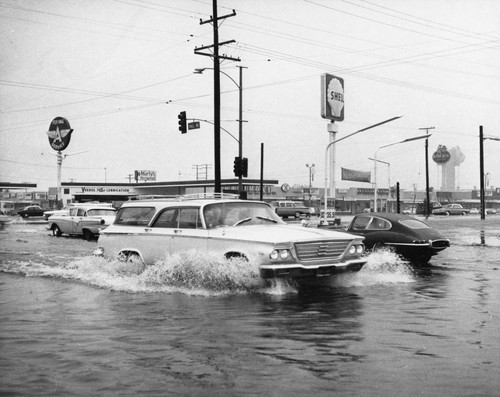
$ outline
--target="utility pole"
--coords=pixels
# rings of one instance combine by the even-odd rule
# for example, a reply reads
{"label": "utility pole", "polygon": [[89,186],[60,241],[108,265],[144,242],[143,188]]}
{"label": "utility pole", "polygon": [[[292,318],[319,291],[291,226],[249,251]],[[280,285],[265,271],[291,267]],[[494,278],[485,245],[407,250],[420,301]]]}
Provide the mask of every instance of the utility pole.
{"label": "utility pole", "polygon": [[[428,158],[428,138],[426,138],[425,145],[425,150],[426,172],[426,217],[428,218],[431,213],[430,199],[429,186],[429,179]],[[425,130],[427,135],[429,135],[429,130],[434,129],[436,128],[434,127],[422,127],[424,128],[419,128],[419,130]]]}
{"label": "utility pole", "polygon": [[[196,169],[196,180],[199,180],[200,178],[200,174],[203,175],[204,173],[205,177],[204,180],[208,180],[208,168],[211,168],[212,166],[208,164],[196,164],[191,167],[194,169]],[[200,170],[204,171],[202,172],[198,171]]]}
{"label": "utility pole", "polygon": [[482,124],[479,128],[480,161],[480,207],[481,214],[480,212],[480,217],[483,221],[485,218],[485,199],[484,166],[484,150],[483,145],[484,143],[483,128]]}
{"label": "utility pole", "polygon": [[[234,58],[223,55],[219,55],[219,46],[235,42],[234,40],[219,42],[218,25],[219,20],[220,20],[237,15],[236,14],[235,10],[230,14],[218,17],[217,10],[217,0],[212,0],[213,13],[211,18],[204,21],[200,19],[200,24],[212,23],[213,29],[213,43],[214,44],[195,48],[194,53],[200,55],[208,56],[213,58],[214,70],[214,175],[214,193],[221,193],[221,173],[220,150],[220,60],[223,59],[227,60],[240,61],[240,58]],[[213,53],[204,53],[199,51],[208,49],[212,49]]]}

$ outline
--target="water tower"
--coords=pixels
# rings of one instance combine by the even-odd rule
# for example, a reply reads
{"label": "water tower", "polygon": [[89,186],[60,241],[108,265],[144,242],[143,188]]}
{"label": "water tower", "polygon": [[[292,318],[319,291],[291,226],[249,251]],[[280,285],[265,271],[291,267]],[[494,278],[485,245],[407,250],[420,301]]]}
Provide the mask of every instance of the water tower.
{"label": "water tower", "polygon": [[454,147],[449,150],[443,145],[439,145],[437,151],[431,156],[436,164],[441,167],[441,191],[452,191],[459,187],[459,178],[457,178],[456,169],[465,159],[465,155],[463,154],[458,146]]}

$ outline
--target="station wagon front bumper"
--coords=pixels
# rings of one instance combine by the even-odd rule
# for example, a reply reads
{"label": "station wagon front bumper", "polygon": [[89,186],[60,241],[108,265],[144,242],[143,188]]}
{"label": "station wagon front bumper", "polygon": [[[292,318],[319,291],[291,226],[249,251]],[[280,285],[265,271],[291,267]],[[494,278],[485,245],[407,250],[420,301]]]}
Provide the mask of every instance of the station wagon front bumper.
{"label": "station wagon front bumper", "polygon": [[290,264],[266,264],[260,266],[260,276],[265,279],[274,278],[280,278],[299,279],[321,277],[328,277],[337,274],[349,272],[357,272],[364,266],[367,261],[365,258],[356,258],[358,259],[349,260],[344,262],[332,264],[310,265],[303,265],[298,263]]}

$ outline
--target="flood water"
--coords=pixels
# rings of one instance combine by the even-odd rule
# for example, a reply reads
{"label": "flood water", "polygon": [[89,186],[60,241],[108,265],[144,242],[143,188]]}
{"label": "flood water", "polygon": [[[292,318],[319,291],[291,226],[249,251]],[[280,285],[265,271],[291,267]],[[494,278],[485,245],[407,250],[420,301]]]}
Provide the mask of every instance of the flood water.
{"label": "flood water", "polygon": [[482,221],[474,216],[431,218],[428,222],[452,240],[452,246],[433,259],[429,266],[417,268],[388,252],[371,254],[368,263],[359,273],[335,278],[327,284],[302,288],[287,283],[263,284],[252,264],[222,262],[217,259],[194,253],[171,258],[146,269],[137,264],[125,264],[91,257],[97,243],[74,238],[53,237],[44,223],[13,222],[0,232],[0,396],[143,396],[239,396],[243,395],[294,396],[500,396],[500,214]]}

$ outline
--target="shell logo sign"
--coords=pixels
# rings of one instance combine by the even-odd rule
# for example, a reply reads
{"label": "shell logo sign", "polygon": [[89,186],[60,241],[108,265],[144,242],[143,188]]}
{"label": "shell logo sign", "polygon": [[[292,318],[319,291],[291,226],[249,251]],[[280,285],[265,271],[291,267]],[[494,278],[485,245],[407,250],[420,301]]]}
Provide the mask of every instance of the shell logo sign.
{"label": "shell logo sign", "polygon": [[437,150],[433,153],[432,157],[433,161],[437,163],[438,164],[444,164],[448,162],[450,160],[451,156],[450,152],[447,150],[446,146],[442,145],[439,145]]}
{"label": "shell logo sign", "polygon": [[328,74],[323,74],[321,77],[321,116],[326,119],[340,121],[344,120],[344,79]]}
{"label": "shell logo sign", "polygon": [[66,149],[69,144],[73,130],[70,126],[68,120],[62,117],[57,117],[52,120],[47,133],[50,145],[54,150],[59,151]]}

